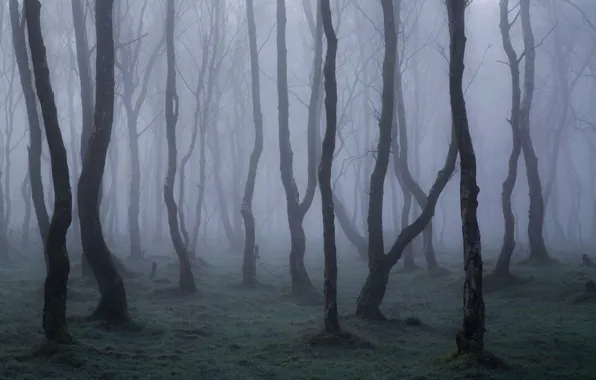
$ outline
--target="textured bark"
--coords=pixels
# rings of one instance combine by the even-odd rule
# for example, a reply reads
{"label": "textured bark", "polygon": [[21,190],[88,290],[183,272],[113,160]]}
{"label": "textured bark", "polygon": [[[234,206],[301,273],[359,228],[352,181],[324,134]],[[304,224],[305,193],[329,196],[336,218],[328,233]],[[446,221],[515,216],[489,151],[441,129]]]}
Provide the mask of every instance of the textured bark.
{"label": "textured bark", "polygon": [[494,270],[493,275],[498,277],[505,278],[510,275],[510,264],[512,255],[515,248],[515,219],[512,206],[512,195],[517,177],[517,169],[520,153],[521,155],[521,138],[519,130],[520,126],[521,96],[519,60],[511,42],[510,31],[513,24],[509,20],[509,0],[501,0],[500,5],[500,21],[499,25],[501,32],[501,37],[504,50],[508,58],[512,88],[512,95],[511,112],[508,121],[512,130],[512,149],[508,163],[508,174],[502,185],[502,192],[501,196],[504,219],[504,229],[503,244]]}
{"label": "textured bark", "polygon": [[394,82],[397,42],[392,0],[382,0],[383,15],[385,36],[385,56],[383,64],[383,83],[381,116],[379,122],[379,128],[380,134],[377,149],[377,158],[370,182],[370,190],[368,224],[369,236],[369,274],[357,300],[356,313],[359,317],[366,319],[385,319],[380,308],[386,289],[390,270],[398,262],[407,246],[421,233],[433,216],[438,199],[453,173],[457,156],[457,145],[454,140],[452,128],[452,142],[447,155],[444,166],[438,173],[434,183],[429,192],[427,202],[420,215],[409,225],[402,229],[388,253],[384,253],[382,213],[383,185],[389,162],[394,100]]}
{"label": "textured bark", "polygon": [[[84,162],[89,141],[93,127],[94,120],[93,111],[93,87],[89,47],[86,25],[84,3],[79,0],[71,0],[77,60],[80,85],[80,90],[82,117],[82,126],[81,133],[80,154],[81,162]],[[83,277],[90,277],[93,273],[84,253],[83,255],[81,266]],[[101,194],[101,190],[97,194]]]}
{"label": "textured bark", "polygon": [[334,157],[337,123],[337,98],[336,61],[338,42],[332,23],[332,17],[329,0],[320,0],[321,18],[327,42],[327,49],[324,66],[324,73],[326,124],[326,129],[323,141],[318,174],[319,186],[321,197],[323,222],[324,254],[325,269],[324,274],[324,296],[325,300],[324,325],[327,333],[338,333],[340,329],[337,306],[337,260],[334,216],[333,193],[331,182],[333,155]]}
{"label": "textured bark", "polygon": [[[12,40],[22,88],[24,95],[29,127],[28,168],[32,199],[42,244],[46,243],[50,223],[48,214],[45,203],[41,169],[42,141],[42,133],[39,121],[40,119],[37,108],[37,102],[32,80],[25,36],[25,24],[21,20],[18,9],[18,0],[11,0],[9,6],[12,34]],[[44,250],[44,258],[47,267],[47,257]]]}
{"label": "textured bark", "polygon": [[304,198],[301,203],[299,192],[293,175],[293,154],[291,146],[289,123],[289,108],[287,70],[286,24],[287,24],[285,0],[277,0],[277,70],[278,108],[280,163],[280,173],[286,196],[287,213],[291,238],[291,247],[289,261],[292,280],[292,293],[298,295],[312,290],[313,286],[304,265],[304,257],[306,245],[306,239],[303,226],[303,220],[312,202],[316,188],[316,142],[317,138],[316,107],[318,100],[318,90],[321,79],[322,43],[319,42],[322,35],[322,25],[319,17],[317,18],[318,28],[317,39],[315,43],[315,67],[309,107],[308,138],[308,183]]}
{"label": "textured bark", "polygon": [[67,330],[66,317],[67,283],[70,270],[70,263],[66,248],[66,235],[72,219],[72,197],[69,174],[67,154],[60,129],[57,110],[50,79],[50,75],[42,33],[41,24],[41,3],[37,0],[25,0],[24,5],[24,10],[36,88],[41,108],[50,154],[55,198],[54,203],[54,210],[49,227],[45,248],[48,261],[48,268],[44,286],[43,329],[48,340],[60,343],[69,343],[73,340]]}
{"label": "textured bark", "polygon": [[533,146],[530,129],[530,114],[534,92],[535,63],[536,53],[535,44],[530,17],[530,0],[520,0],[520,15],[525,51],[524,92],[520,115],[520,129],[522,140],[522,151],[524,155],[530,199],[528,233],[530,249],[530,255],[529,260],[544,263],[551,261],[543,238],[544,206],[542,186],[539,174],[538,160]]}
{"label": "textured bark", "polygon": [[176,91],[176,75],[174,41],[174,33],[176,12],[173,0],[168,0],[166,14],[166,42],[167,70],[165,100],[166,134],[168,149],[168,167],[164,185],[164,198],[168,213],[168,221],[171,238],[177,255],[179,260],[180,269],[179,280],[179,286],[181,291],[191,293],[197,290],[193,275],[187,250],[182,240],[179,228],[177,209],[177,205],[174,197],[174,186],[177,167],[176,130],[176,125],[178,117],[178,97]]}
{"label": "textured bark", "polygon": [[483,269],[480,235],[477,219],[477,198],[479,191],[476,180],[476,160],[472,141],[470,136],[463,87],[464,60],[466,39],[465,32],[465,22],[466,0],[446,0],[449,23],[450,44],[449,89],[451,104],[452,123],[456,133],[460,159],[460,198],[464,252],[464,269],[465,275],[463,297],[463,324],[460,336],[457,340],[459,352],[482,351],[484,347],[485,306],[482,293]]}
{"label": "textured bark", "polygon": [[129,318],[126,295],[122,277],[116,268],[116,264],[104,239],[99,212],[99,205],[101,186],[105,168],[107,153],[111,138],[114,114],[114,92],[115,88],[114,73],[114,55],[113,20],[112,13],[114,0],[96,0],[95,5],[97,46],[96,51],[96,67],[103,69],[96,72],[96,98],[93,132],[89,138],[77,190],[78,206],[82,242],[84,254],[92,270],[98,284],[101,298],[91,318],[114,324],[125,323]]}
{"label": "textured bark", "polygon": [[256,37],[256,27],[253,0],[246,0],[249,45],[251,65],[251,87],[254,127],[255,129],[255,137],[253,149],[249,159],[249,164],[242,202],[240,211],[244,222],[245,230],[245,240],[242,272],[243,276],[243,284],[251,286],[256,282],[256,268],[254,264],[256,257],[254,257],[256,236],[256,232],[255,219],[252,210],[252,203],[254,192],[258,165],[263,149],[263,118],[261,104],[258,52]]}

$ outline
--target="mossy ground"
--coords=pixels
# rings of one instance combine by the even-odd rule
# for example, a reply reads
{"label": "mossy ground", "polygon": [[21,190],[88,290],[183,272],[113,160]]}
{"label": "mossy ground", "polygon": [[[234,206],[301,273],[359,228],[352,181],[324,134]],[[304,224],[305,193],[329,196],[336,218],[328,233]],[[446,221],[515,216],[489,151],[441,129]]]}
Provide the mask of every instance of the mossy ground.
{"label": "mossy ground", "polygon": [[[531,266],[513,267],[516,275],[531,280],[486,295],[487,322],[486,348],[510,365],[510,370],[496,370],[467,364],[467,360],[446,360],[455,350],[455,334],[461,323],[461,255],[440,254],[439,261],[452,272],[446,276],[433,276],[424,272],[392,274],[384,306],[386,314],[403,322],[378,324],[365,323],[354,318],[355,301],[366,274],[366,266],[351,253],[343,254],[339,264],[339,296],[342,328],[374,345],[310,345],[307,338],[322,328],[322,306],[299,305],[283,294],[289,282],[286,255],[283,248],[267,249],[263,244],[258,272],[260,281],[268,286],[247,289],[239,287],[242,258],[231,253],[219,252],[204,256],[211,266],[194,270],[200,292],[196,295],[180,296],[159,290],[177,285],[177,266],[174,255],[149,258],[158,262],[157,279],[149,280],[151,261],[135,265],[141,277],[126,282],[131,314],[136,323],[130,328],[111,330],[78,317],[90,315],[98,299],[96,284],[81,280],[78,264],[73,263],[68,304],[69,328],[77,344],[59,347],[44,345],[41,324],[43,274],[39,260],[6,264],[0,271],[0,379],[284,379],[356,379],[521,379],[596,379],[596,297],[579,297],[588,279],[596,279],[596,269],[580,267],[579,255],[573,255],[560,266],[542,269]],[[307,267],[318,288],[322,289],[321,249],[308,251]],[[421,318],[422,324],[405,323],[407,317]],[[489,257],[486,267],[491,268]]]}

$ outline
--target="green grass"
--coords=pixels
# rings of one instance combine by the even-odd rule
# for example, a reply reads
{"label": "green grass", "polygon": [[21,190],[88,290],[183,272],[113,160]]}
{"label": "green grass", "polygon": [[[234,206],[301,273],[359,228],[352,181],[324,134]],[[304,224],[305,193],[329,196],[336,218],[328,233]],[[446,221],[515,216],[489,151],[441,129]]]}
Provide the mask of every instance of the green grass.
{"label": "green grass", "polygon": [[[278,379],[282,380],[303,379],[357,380],[370,379],[582,379],[596,379],[596,301],[588,299],[577,301],[587,279],[596,278],[596,270],[579,267],[579,255],[559,268],[540,269],[525,266],[513,268],[516,275],[532,280],[519,286],[486,294],[487,319],[486,348],[511,366],[511,370],[494,370],[468,365],[463,361],[445,359],[455,351],[455,334],[461,322],[461,293],[462,271],[458,255],[448,265],[443,254],[440,259],[452,272],[449,276],[434,277],[424,273],[393,273],[383,308],[388,316],[401,319],[416,317],[422,319],[422,326],[411,326],[404,323],[376,324],[362,322],[354,317],[355,301],[366,274],[366,266],[355,259],[355,254],[345,254],[340,263],[340,309],[343,328],[373,343],[375,348],[347,348],[340,346],[308,346],[304,337],[319,331],[322,323],[322,306],[298,305],[284,296],[284,288],[290,283],[284,247],[269,252],[262,246],[259,274],[261,282],[272,286],[251,290],[239,288],[241,257],[219,252],[206,257],[213,267],[194,270],[200,291],[196,296],[166,296],[158,290],[177,284],[177,266],[173,256],[158,259],[157,281],[149,280],[150,262],[136,269],[143,277],[126,282],[134,328],[109,332],[98,324],[85,322],[79,317],[90,314],[98,299],[96,287],[81,280],[77,264],[73,265],[68,306],[69,328],[77,343],[67,347],[47,347],[39,354],[43,339],[41,323],[43,273],[32,262],[8,264],[0,270],[0,379]],[[307,252],[307,267],[316,286],[322,289],[321,251]]]}

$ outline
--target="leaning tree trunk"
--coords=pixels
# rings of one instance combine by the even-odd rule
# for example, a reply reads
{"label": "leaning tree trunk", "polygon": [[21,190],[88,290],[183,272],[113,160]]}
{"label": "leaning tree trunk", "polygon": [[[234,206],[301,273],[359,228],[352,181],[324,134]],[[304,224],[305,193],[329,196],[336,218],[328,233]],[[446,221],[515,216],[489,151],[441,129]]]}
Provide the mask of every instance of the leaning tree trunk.
{"label": "leaning tree trunk", "polygon": [[256,265],[255,248],[256,234],[255,219],[252,210],[252,203],[254,192],[258,165],[263,149],[263,118],[261,104],[258,52],[256,38],[256,27],[253,0],[246,0],[249,44],[251,65],[251,86],[253,114],[255,133],[254,147],[249,159],[249,165],[240,212],[244,221],[245,231],[244,257],[242,270],[243,278],[243,284],[249,286],[253,286],[257,280],[256,277]]}
{"label": "leaning tree trunk", "polygon": [[179,278],[179,286],[181,291],[186,292],[196,292],[197,289],[192,271],[187,249],[183,242],[179,227],[177,210],[177,206],[174,196],[174,188],[177,165],[176,132],[176,125],[178,117],[178,109],[179,105],[176,90],[176,68],[174,44],[174,29],[176,13],[175,11],[174,0],[168,0],[166,14],[166,39],[167,71],[165,97],[166,134],[168,149],[168,167],[164,185],[164,198],[168,214],[168,221],[171,238],[179,260],[180,269]]}
{"label": "leaning tree trunk", "polygon": [[72,198],[67,155],[59,124],[57,111],[50,79],[50,74],[41,27],[41,3],[37,0],[25,0],[24,5],[25,21],[27,25],[27,31],[35,80],[35,86],[41,107],[50,154],[55,197],[54,204],[54,209],[45,244],[48,267],[44,288],[44,298],[43,327],[46,338],[50,341],[61,343],[72,343],[72,336],[67,332],[66,317],[67,283],[70,270],[70,263],[66,248],[66,235],[72,220]]}
{"label": "leaning tree trunk", "polygon": [[500,5],[500,27],[503,46],[508,58],[511,77],[512,89],[512,101],[510,118],[508,120],[512,130],[512,150],[509,158],[508,167],[508,174],[502,186],[502,207],[504,218],[504,231],[503,244],[493,274],[495,279],[510,280],[510,264],[512,255],[515,248],[515,219],[512,206],[512,195],[517,177],[517,169],[520,153],[521,155],[521,138],[519,130],[520,126],[521,96],[519,60],[511,42],[510,31],[513,24],[509,20],[509,0],[501,0]]}
{"label": "leaning tree trunk", "polygon": [[524,155],[530,198],[528,233],[530,249],[529,261],[540,263],[547,263],[551,262],[543,237],[544,205],[542,186],[539,174],[538,160],[532,142],[530,128],[530,114],[534,92],[535,62],[536,55],[535,42],[530,19],[530,0],[520,0],[520,16],[524,42],[525,51],[524,96],[522,103],[520,118],[520,129],[522,140],[522,151]]}
{"label": "leaning tree trunk", "polygon": [[337,101],[336,60],[338,41],[332,23],[332,17],[329,0],[320,0],[320,7],[322,22],[327,42],[327,49],[324,67],[325,85],[326,132],[322,144],[322,149],[318,175],[323,217],[323,225],[325,273],[324,288],[325,305],[324,324],[327,333],[336,333],[340,331],[337,306],[337,261],[333,199],[333,192],[331,184],[332,164],[335,147],[337,120]]}
{"label": "leaning tree trunk", "polygon": [[483,261],[482,263],[480,233],[477,218],[478,195],[479,191],[476,179],[476,160],[472,142],[470,135],[463,89],[462,85],[464,69],[464,60],[466,39],[465,32],[465,22],[466,0],[446,0],[449,23],[450,45],[450,61],[449,90],[451,102],[452,123],[456,133],[460,159],[460,194],[465,275],[464,286],[464,313],[462,330],[458,337],[458,349],[459,353],[483,351],[484,346],[485,306],[483,298],[482,285]]}
{"label": "leaning tree trunk", "polygon": [[114,70],[114,45],[112,17],[114,0],[96,0],[95,7],[97,44],[96,45],[96,67],[104,69],[96,71],[96,98],[93,133],[89,138],[77,190],[78,208],[84,256],[89,263],[98,284],[101,297],[98,305],[91,317],[97,320],[101,320],[113,324],[126,323],[129,319],[125,287],[121,276],[117,270],[112,255],[104,239],[99,212],[100,191],[105,168],[107,153],[111,138],[114,114],[114,93],[115,89]]}
{"label": "leaning tree trunk", "polygon": [[360,318],[372,320],[382,320],[386,318],[379,309],[387,288],[390,270],[400,259],[405,249],[423,230],[432,218],[440,195],[447,184],[454,170],[457,154],[457,145],[454,140],[452,131],[452,141],[443,167],[438,173],[434,183],[429,192],[427,202],[419,216],[409,225],[402,230],[387,254],[384,253],[382,219],[384,182],[389,163],[392,127],[394,110],[394,80],[397,49],[397,37],[392,0],[382,0],[385,40],[385,55],[382,68],[383,84],[381,103],[381,113],[379,121],[379,137],[377,147],[377,157],[373,172],[370,179],[370,190],[368,220],[368,233],[369,273],[357,300],[356,313]]}
{"label": "leaning tree trunk", "polygon": [[[9,4],[11,23],[13,45],[20,77],[22,90],[24,95],[29,127],[28,168],[32,199],[42,243],[46,243],[50,223],[48,214],[45,203],[42,176],[41,172],[42,140],[42,132],[39,121],[39,116],[37,108],[37,101],[33,86],[26,43],[24,25],[19,14],[17,0],[11,0]],[[46,270],[48,265],[44,248],[44,259],[46,263]]]}

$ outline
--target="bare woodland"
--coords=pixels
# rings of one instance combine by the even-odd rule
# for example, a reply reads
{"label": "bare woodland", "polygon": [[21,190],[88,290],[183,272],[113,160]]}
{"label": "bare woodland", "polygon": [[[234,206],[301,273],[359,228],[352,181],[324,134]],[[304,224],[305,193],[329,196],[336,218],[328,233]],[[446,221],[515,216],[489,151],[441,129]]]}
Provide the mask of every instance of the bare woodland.
{"label": "bare woodland", "polygon": [[[0,303],[7,312],[0,320],[0,349],[5,350],[8,376],[77,378],[215,378],[426,379],[477,376],[488,379],[589,378],[596,339],[592,328],[596,298],[594,250],[596,237],[596,3],[586,0],[452,0],[430,1],[398,0],[198,0],[51,0],[0,1],[0,106],[5,114],[0,126]],[[43,329],[43,343],[36,345],[34,325]]]}

